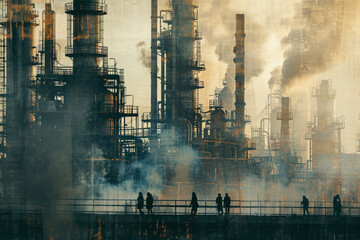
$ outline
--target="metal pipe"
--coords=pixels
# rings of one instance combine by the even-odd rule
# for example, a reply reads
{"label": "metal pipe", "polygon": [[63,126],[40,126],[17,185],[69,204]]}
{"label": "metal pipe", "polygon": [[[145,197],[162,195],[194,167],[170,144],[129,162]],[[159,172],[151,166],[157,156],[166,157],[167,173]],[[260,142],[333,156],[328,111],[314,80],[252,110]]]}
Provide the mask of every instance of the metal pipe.
{"label": "metal pipe", "polygon": [[157,133],[158,111],[158,105],[157,100],[158,102],[157,89],[157,73],[158,69],[157,56],[157,40],[158,26],[157,22],[158,16],[158,0],[151,0],[151,13],[152,11],[151,18],[151,132],[153,136]]}

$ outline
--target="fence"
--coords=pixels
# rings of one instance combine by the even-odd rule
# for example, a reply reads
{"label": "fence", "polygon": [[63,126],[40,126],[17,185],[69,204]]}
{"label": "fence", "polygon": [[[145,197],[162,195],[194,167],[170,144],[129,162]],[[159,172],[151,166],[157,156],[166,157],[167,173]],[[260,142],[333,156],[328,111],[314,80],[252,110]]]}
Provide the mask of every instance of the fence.
{"label": "fence", "polygon": [[[137,201],[129,199],[80,199],[58,200],[55,201],[15,199],[0,199],[0,211],[29,212],[41,212],[47,207],[53,207],[59,213],[73,213],[96,214],[138,214],[137,205]],[[276,216],[281,216],[302,215],[302,209],[300,201],[245,201],[233,200],[231,204],[230,214],[235,215]],[[190,200],[155,200],[153,210],[154,214],[163,215],[189,215],[191,211]],[[332,202],[316,201],[311,201],[309,207],[310,215],[333,215],[333,211]],[[198,200],[199,204],[198,215],[217,215],[216,205],[214,200]],[[343,203],[342,214],[350,216],[360,216],[360,203]]]}

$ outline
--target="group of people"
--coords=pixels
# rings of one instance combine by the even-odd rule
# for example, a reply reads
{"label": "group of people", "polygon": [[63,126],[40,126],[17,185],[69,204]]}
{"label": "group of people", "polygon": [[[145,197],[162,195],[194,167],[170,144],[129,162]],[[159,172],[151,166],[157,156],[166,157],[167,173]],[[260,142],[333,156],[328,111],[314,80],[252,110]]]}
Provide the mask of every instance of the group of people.
{"label": "group of people", "polygon": [[[333,215],[336,216],[340,216],[341,212],[342,214],[342,209],[341,200],[339,194],[335,196],[334,195],[333,202]],[[308,212],[309,204],[309,200],[305,197],[307,196],[303,196],[303,199],[301,203],[303,210],[303,215],[309,215],[309,210]]]}
{"label": "group of people", "polygon": [[[221,194],[219,192],[217,199],[216,197],[216,201],[217,211],[218,215],[223,215],[223,205],[225,208],[225,213],[226,215],[230,214],[230,206],[231,200],[227,192],[226,194],[223,201]],[[194,191],[192,194],[191,204],[190,202],[190,207],[192,207],[191,211],[191,215],[196,215],[199,205],[196,193]]]}
{"label": "group of people", "polygon": [[[153,215],[153,210],[152,212],[153,206],[153,204],[154,200],[152,194],[148,192],[147,194],[146,201],[146,208],[149,215]],[[139,192],[139,195],[137,199],[137,207],[140,212],[141,216],[142,215],[144,214],[143,210],[144,206],[144,198],[142,192]]]}
{"label": "group of people", "polygon": [[[230,214],[230,206],[231,200],[227,192],[225,196],[223,201],[221,194],[219,193],[217,199],[216,197],[216,202],[218,215],[223,215],[223,205],[225,208],[225,213],[226,215]],[[195,192],[193,192],[191,201],[190,205],[191,209],[191,215],[196,215],[197,211],[198,211],[199,205],[197,196]],[[153,206],[154,200],[152,194],[148,192],[147,194],[146,201],[146,208],[149,215],[151,214],[152,215],[153,213],[152,208],[153,210]],[[143,211],[144,205],[144,198],[142,192],[139,192],[139,194],[137,200],[137,207],[141,215],[145,214],[144,213]]]}
{"label": "group of people", "polygon": [[[217,211],[218,215],[223,215],[223,205],[225,208],[225,214],[228,215],[230,214],[230,208],[231,200],[227,192],[223,201],[221,194],[219,193],[216,199],[216,203]],[[340,196],[336,195],[333,199],[333,210],[334,208],[333,215],[339,217],[342,212],[342,208]],[[197,196],[195,192],[192,192],[192,198],[190,203],[191,211],[191,215],[196,215],[197,211],[198,211],[199,205]],[[153,209],[154,200],[152,194],[148,192],[146,199],[146,208],[149,215],[153,213],[152,209]],[[143,210],[145,201],[142,192],[140,192],[137,201],[137,207],[141,215],[144,214]],[[301,203],[303,210],[303,215],[309,215],[309,200],[304,195]]]}

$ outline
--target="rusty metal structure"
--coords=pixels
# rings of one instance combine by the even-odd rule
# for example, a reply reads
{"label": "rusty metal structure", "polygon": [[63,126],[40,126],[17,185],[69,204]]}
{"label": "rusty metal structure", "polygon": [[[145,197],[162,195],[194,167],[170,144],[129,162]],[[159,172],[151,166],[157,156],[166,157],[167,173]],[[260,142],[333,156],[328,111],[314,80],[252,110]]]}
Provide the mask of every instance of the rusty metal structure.
{"label": "rusty metal structure", "polygon": [[239,136],[239,138],[244,138],[245,134],[245,105],[246,107],[245,98],[245,14],[236,14],[236,45],[234,49],[234,53],[236,54],[236,58],[234,58],[234,62],[236,66],[236,74],[235,78],[236,82],[235,97],[235,134]]}
{"label": "rusty metal structure", "polygon": [[[160,11],[160,15],[158,18],[157,7],[157,0],[152,0],[152,85],[152,110],[150,119],[146,118],[142,121],[147,121],[152,123],[152,133],[157,133],[157,122],[163,123],[163,128],[185,128],[187,137],[201,137],[201,118],[199,114],[200,108],[199,108],[197,91],[204,87],[204,83],[199,80],[199,72],[205,70],[205,64],[201,60],[200,43],[201,35],[198,29],[198,7],[195,0],[175,0],[171,1],[171,10]],[[161,114],[158,113],[157,86],[155,79],[157,79],[157,54],[156,45],[161,55],[161,101],[160,108]],[[155,21],[160,17],[160,25],[158,29]],[[160,33],[156,31],[160,28]],[[156,116],[160,116],[159,120]]]}
{"label": "rusty metal structure", "polygon": [[1,44],[1,131],[1,156],[2,192],[7,196],[16,196],[26,184],[23,180],[28,171],[33,170],[37,163],[52,162],[54,166],[62,165],[60,172],[69,173],[72,178],[65,181],[76,188],[84,178],[87,182],[91,178],[92,166],[100,162],[105,171],[105,179],[112,184],[118,181],[118,166],[125,157],[136,158],[140,140],[136,135],[138,111],[136,106],[126,104],[126,89],[124,83],[124,70],[116,67],[116,59],[111,66],[108,59],[108,48],[103,45],[104,23],[103,18],[107,13],[106,2],[97,0],[91,1],[76,0],[65,5],[65,11],[68,15],[68,45],[65,49],[65,54],[72,59],[74,65],[68,67],[58,64],[55,22],[55,12],[50,1],[46,0],[38,51],[34,44],[34,28],[39,24],[37,12],[30,0],[18,1],[2,1]]}
{"label": "rusty metal structure", "polygon": [[314,117],[314,123],[311,132],[310,144],[311,148],[311,166],[314,178],[321,187],[317,191],[321,191],[321,199],[329,199],[333,196],[341,192],[342,184],[341,179],[342,172],[340,155],[341,151],[341,131],[345,126],[343,117],[335,117],[335,98],[336,94],[331,85],[331,81],[327,80],[322,80],[318,88],[313,89],[313,97],[317,97],[317,111]]}
{"label": "rusty metal structure", "polygon": [[281,108],[282,110],[278,114],[277,120],[281,120],[280,145],[280,152],[279,173],[280,177],[284,177],[289,180],[292,176],[293,175],[293,171],[291,169],[291,158],[290,135],[290,121],[294,119],[293,118],[292,113],[290,109],[290,98],[288,97],[282,97],[281,102]]}
{"label": "rusty metal structure", "polygon": [[[199,80],[199,73],[205,69],[205,64],[201,59],[200,41],[202,36],[198,28],[198,8],[197,1],[191,0],[172,0],[169,9],[157,12],[157,0],[152,0],[152,22],[151,27],[152,31],[152,60],[151,89],[152,103],[151,113],[143,115],[144,130],[149,129],[150,138],[160,140],[154,149],[162,159],[162,163],[166,166],[174,159],[182,158],[182,147],[187,146],[195,150],[199,155],[195,161],[201,166],[201,172],[188,177],[200,187],[199,191],[212,191],[225,188],[237,195],[241,196],[240,186],[242,177],[250,174],[259,171],[248,151],[255,150],[255,143],[245,136],[245,124],[251,121],[245,112],[245,15],[236,15],[237,26],[236,30],[235,53],[234,63],[237,69],[236,82],[236,110],[228,113],[223,110],[222,104],[218,97],[210,101],[209,111],[205,112],[199,103],[198,90],[204,87],[204,82]],[[172,170],[166,170],[172,174],[167,175],[167,196],[181,196],[173,189],[174,187],[180,191],[193,189],[191,182],[183,184],[180,172],[189,172],[188,166],[179,166]],[[159,76],[161,86],[160,90],[161,96],[160,101],[154,99],[159,87],[154,83],[158,76],[153,73],[157,70],[158,56],[161,58]],[[157,52],[154,51],[154,38],[157,42]],[[155,19],[159,20],[159,26],[155,26]],[[159,29],[156,37],[155,29]],[[160,116],[153,120],[153,116]],[[180,149],[174,151],[168,149]],[[170,148],[169,143],[173,144]]]}
{"label": "rusty metal structure", "polygon": [[30,78],[33,74],[35,65],[39,63],[34,46],[34,29],[38,24],[37,18],[38,14],[30,0],[15,1],[15,0],[1,1],[2,9],[2,19],[1,26],[2,30],[1,50],[2,64],[1,69],[2,101],[2,112],[1,116],[2,126],[2,139],[1,156],[3,191],[5,196],[19,196],[22,191],[21,184],[24,180],[25,170],[25,157],[27,153],[26,147],[29,143],[25,136],[32,130],[28,128],[33,120],[30,115],[31,101],[31,92],[27,84]]}
{"label": "rusty metal structure", "polygon": [[[261,114],[260,128],[252,129],[252,138],[248,139],[246,124],[251,121],[246,112],[245,90],[246,78],[246,53],[245,14],[236,14],[234,58],[235,74],[235,111],[225,111],[218,92],[210,102],[206,111],[199,101],[199,89],[204,88],[204,82],[200,80],[200,73],[205,70],[205,64],[201,59],[201,34],[198,27],[198,2],[194,0],[169,0],[169,9],[158,11],[158,0],[151,0],[151,112],[143,115],[141,128],[138,121],[138,108],[132,104],[127,105],[124,69],[118,69],[116,60],[109,61],[109,51],[104,42],[104,18],[107,14],[108,7],[104,0],[75,0],[65,5],[65,12],[68,16],[66,56],[72,60],[72,66],[64,66],[59,61],[60,53],[56,36],[56,15],[50,0],[45,0],[45,9],[42,14],[42,25],[39,47],[34,46],[34,29],[38,24],[38,14],[30,0],[0,0],[2,12],[0,26],[0,161],[1,180],[0,193],[7,198],[5,211],[14,211],[12,204],[36,214],[23,216],[12,214],[19,219],[26,218],[27,224],[33,228],[31,220],[42,214],[42,235],[52,237],[52,213],[63,213],[61,224],[72,223],[67,214],[74,214],[83,232],[89,232],[89,225],[84,222],[99,224],[99,232],[96,236],[101,237],[101,220],[95,218],[112,209],[114,216],[124,213],[136,213],[135,200],[94,200],[101,195],[99,188],[110,185],[120,188],[130,180],[143,189],[154,183],[141,173],[160,175],[162,188],[160,199],[155,200],[163,214],[188,214],[187,194],[194,191],[210,199],[219,192],[227,192],[239,204],[233,207],[234,213],[262,215],[277,212],[292,215],[302,209],[291,202],[279,201],[269,205],[270,201],[243,201],[243,196],[254,191],[252,177],[264,182],[257,192],[268,191],[267,186],[272,183],[285,188],[291,183],[298,186],[313,185],[314,196],[321,192],[320,200],[313,198],[311,209],[326,214],[331,207],[330,197],[341,192],[342,185],[341,144],[341,131],[344,127],[343,118],[335,118],[335,95],[329,80],[322,81],[319,87],[312,92],[317,99],[317,111],[306,138],[309,142],[309,161],[305,165],[292,146],[293,134],[290,122],[294,119],[290,100],[280,89],[270,92],[267,105]],[[44,179],[52,179],[53,175],[42,178],[41,173],[53,173],[50,168],[54,169],[61,182],[51,182],[54,186],[44,189]],[[202,200],[205,205],[199,213],[206,215],[215,213],[214,200]],[[261,147],[256,157],[249,154],[257,148],[254,139]],[[357,172],[348,170],[347,180],[356,176]],[[348,204],[348,215],[359,208]],[[89,213],[86,221],[76,217]],[[0,226],[0,232],[15,232]],[[18,205],[11,198],[21,199]],[[35,199],[33,204],[27,199]],[[272,194],[264,193],[265,198]]]}

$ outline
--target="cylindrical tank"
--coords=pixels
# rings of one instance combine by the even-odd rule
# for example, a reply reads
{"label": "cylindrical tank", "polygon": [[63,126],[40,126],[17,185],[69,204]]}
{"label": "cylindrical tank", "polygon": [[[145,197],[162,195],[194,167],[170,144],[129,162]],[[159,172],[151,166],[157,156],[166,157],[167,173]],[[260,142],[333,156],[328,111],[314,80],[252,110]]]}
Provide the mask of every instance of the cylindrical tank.
{"label": "cylindrical tank", "polygon": [[225,131],[226,128],[225,115],[224,111],[222,109],[218,108],[212,112],[210,117],[211,123],[211,127],[210,132],[211,130],[211,136],[216,140],[220,140],[223,138]]}
{"label": "cylindrical tank", "polygon": [[103,0],[74,0],[73,5],[73,49],[74,71],[75,74],[83,75],[88,72],[93,72],[95,68],[100,67],[100,57],[107,54],[106,49],[102,45],[102,38],[101,34],[103,30],[102,27],[103,16],[106,12],[106,6]]}

